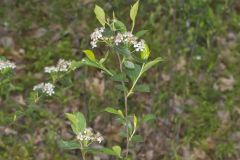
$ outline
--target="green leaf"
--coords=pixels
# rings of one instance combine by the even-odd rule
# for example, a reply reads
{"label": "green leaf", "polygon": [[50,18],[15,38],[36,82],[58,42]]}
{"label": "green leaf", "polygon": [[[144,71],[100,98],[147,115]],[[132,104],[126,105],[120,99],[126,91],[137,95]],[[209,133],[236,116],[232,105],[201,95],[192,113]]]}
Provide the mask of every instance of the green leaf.
{"label": "green leaf", "polygon": [[143,120],[143,122],[147,122],[152,121],[156,119],[156,116],[153,114],[148,114],[144,115],[142,122]]}
{"label": "green leaf", "polygon": [[133,69],[126,69],[125,72],[131,80],[133,82],[136,80],[141,71],[141,67],[139,65],[135,64],[135,68]]}
{"label": "green leaf", "polygon": [[124,65],[126,68],[133,69],[135,68],[135,66],[133,62],[126,60],[125,62],[124,60]]}
{"label": "green leaf", "polygon": [[119,90],[121,91],[125,91],[123,90],[127,91],[127,88],[125,86],[124,88],[122,84],[115,84],[114,87]]}
{"label": "green leaf", "polygon": [[164,60],[160,57],[159,57],[155,59],[154,60],[149,62],[144,65],[143,72],[145,72],[158,63]]}
{"label": "green leaf", "polygon": [[113,75],[111,78],[113,81],[121,82],[124,81],[122,82],[127,82],[128,81],[125,73],[123,72],[121,72],[121,73]]}
{"label": "green leaf", "polygon": [[121,147],[116,145],[112,147],[112,149],[116,154],[118,157],[121,157]]}
{"label": "green leaf", "polygon": [[63,149],[71,149],[69,150],[76,149],[80,149],[81,146],[80,146],[79,142],[75,141],[67,141],[61,140],[59,143],[59,147]]}
{"label": "green leaf", "polygon": [[143,142],[144,140],[142,136],[138,135],[134,135],[131,140],[131,142],[138,143],[139,142]]}
{"label": "green leaf", "polygon": [[124,118],[124,116],[121,110],[117,110],[111,107],[107,107],[107,109],[106,107],[104,111],[109,112],[107,113],[111,113],[117,115],[118,115],[123,118]]}
{"label": "green leaf", "polygon": [[114,25],[116,30],[122,32],[122,33],[127,31],[127,29],[124,23],[120,21],[115,19],[114,21]]}
{"label": "green leaf", "polygon": [[100,64],[99,64],[96,62],[92,61],[88,58],[84,58],[81,60],[82,64],[93,67],[97,68],[101,68]]}
{"label": "green leaf", "polygon": [[142,30],[138,32],[134,35],[139,38],[146,34],[148,31],[149,30]]}
{"label": "green leaf", "polygon": [[144,50],[140,52],[141,59],[146,60],[149,58],[150,54],[150,50],[147,44],[145,42],[144,46]]}
{"label": "green leaf", "polygon": [[127,47],[120,45],[116,46],[114,46],[114,50],[118,53],[128,57],[132,54],[131,53]]}
{"label": "green leaf", "polygon": [[113,149],[102,147],[104,148],[90,148],[89,147],[88,152],[95,154],[105,154],[110,155],[117,156],[115,152],[116,151],[111,150]]}
{"label": "green leaf", "polygon": [[92,50],[85,50],[83,51],[90,60],[95,61],[96,61],[95,55],[94,54]]}
{"label": "green leaf", "polygon": [[94,10],[96,17],[100,23],[101,23],[104,27],[106,22],[105,17],[105,13],[103,9],[97,5],[95,5],[95,9]]}
{"label": "green leaf", "polygon": [[149,85],[145,84],[140,84],[142,85],[136,85],[134,89],[135,92],[150,92],[150,89]]}
{"label": "green leaf", "polygon": [[137,1],[131,8],[130,13],[130,17],[133,22],[135,22],[135,19],[137,15],[139,5],[139,1]]}
{"label": "green leaf", "polygon": [[85,130],[86,126],[86,121],[84,115],[80,112],[76,112],[72,114],[70,113],[66,113],[66,116],[71,123],[71,126],[74,133],[77,134],[80,132],[83,132]]}
{"label": "green leaf", "polygon": [[101,64],[97,62],[92,61],[88,58],[83,58],[81,62],[82,62],[83,65],[85,65],[89,66],[103,70],[103,71],[111,76],[113,76],[113,73],[112,73]]}
{"label": "green leaf", "polygon": [[72,61],[71,64],[70,69],[73,70],[74,70],[81,67],[82,65],[83,67],[83,65],[82,61]]}

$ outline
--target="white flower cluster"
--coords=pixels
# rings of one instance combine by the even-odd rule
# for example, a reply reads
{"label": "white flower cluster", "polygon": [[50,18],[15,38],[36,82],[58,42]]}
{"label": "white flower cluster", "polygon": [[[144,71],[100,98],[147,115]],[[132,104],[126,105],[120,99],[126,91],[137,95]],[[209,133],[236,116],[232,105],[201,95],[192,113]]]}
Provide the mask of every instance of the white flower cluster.
{"label": "white flower cluster", "polygon": [[44,70],[46,73],[61,72],[67,72],[71,64],[71,61],[67,61],[63,59],[60,59],[57,64],[57,66],[53,66],[45,67]]}
{"label": "white flower cluster", "polygon": [[103,33],[105,29],[106,28],[102,27],[100,28],[96,28],[92,34],[91,33],[90,39],[91,37],[91,43],[90,41],[92,48],[93,48],[97,47],[97,43],[99,40],[103,40],[105,41],[109,40],[113,40],[116,45],[119,45],[121,43],[127,43],[133,45],[133,46],[137,52],[139,51],[143,51],[145,47],[145,43],[144,40],[142,40],[138,41],[138,38],[131,33],[132,32],[118,33],[114,38],[113,36],[109,37],[105,37],[104,38]]}
{"label": "white flower cluster", "polygon": [[54,90],[55,86],[53,84],[49,83],[41,83],[39,84],[34,86],[33,89],[35,91],[40,91],[44,93],[45,93],[50,96],[54,94],[55,93]]}
{"label": "white flower cluster", "polygon": [[92,34],[91,33],[90,39],[91,37],[91,42],[92,48],[98,47],[97,46],[97,41],[102,38],[103,38],[102,32],[103,33],[105,29],[106,28],[102,27],[100,28],[96,28]]}
{"label": "white flower cluster", "polygon": [[96,142],[101,143],[104,139],[100,133],[99,132],[96,134],[94,134],[92,128],[87,128],[82,132],[78,133],[77,137],[76,138],[80,141],[87,141],[89,143]]}
{"label": "white flower cluster", "polygon": [[126,32],[124,33],[118,33],[116,37],[114,42],[115,42],[116,45],[119,45],[121,43],[128,42],[126,43],[132,44],[136,51],[143,51],[145,46],[145,44],[144,40],[140,40],[138,43],[137,39],[138,40],[136,36],[135,36],[130,32]]}
{"label": "white flower cluster", "polygon": [[0,60],[0,71],[5,69],[9,68],[13,69],[16,68],[16,65],[8,60],[4,61],[5,60]]}

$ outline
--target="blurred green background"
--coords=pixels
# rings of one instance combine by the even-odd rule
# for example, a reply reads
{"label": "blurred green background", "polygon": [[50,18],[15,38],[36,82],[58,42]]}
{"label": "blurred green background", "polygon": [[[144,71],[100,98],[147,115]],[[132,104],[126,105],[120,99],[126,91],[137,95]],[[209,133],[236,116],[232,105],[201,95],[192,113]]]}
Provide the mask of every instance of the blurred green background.
{"label": "blurred green background", "polygon": [[[152,58],[160,56],[166,60],[152,70],[140,80],[150,84],[151,92],[138,94],[129,99],[130,112],[140,116],[149,113],[156,114],[157,119],[149,125],[144,124],[138,131],[144,138],[144,142],[134,146],[132,152],[138,160],[235,160],[240,159],[240,72],[239,64],[240,58],[240,0],[141,0],[140,7],[135,30],[148,29],[145,39],[152,51]],[[55,97],[46,100],[33,107],[27,105],[28,95],[34,85],[47,78],[43,73],[43,68],[56,63],[59,58],[80,60],[83,56],[82,50],[90,48],[89,42],[91,33],[95,28],[100,26],[93,13],[94,5],[98,4],[111,16],[113,9],[118,19],[130,25],[129,10],[135,0],[51,0],[0,0],[0,54],[17,63],[17,68],[12,85],[0,96],[0,160],[7,160],[70,160],[80,159],[80,151],[62,151],[57,144],[58,140],[62,138],[69,139],[73,136],[64,116],[65,112],[80,111],[86,112],[90,126],[102,132],[105,138],[105,145],[111,145],[115,143],[121,143],[122,139],[118,136],[119,128],[113,118],[102,112],[105,107],[121,104],[121,97],[117,90],[112,89],[112,82],[105,77],[98,71],[86,68],[79,69],[66,80],[66,87],[59,88]],[[104,53],[99,49],[95,52],[100,58]],[[111,159],[102,155],[101,159]]]}

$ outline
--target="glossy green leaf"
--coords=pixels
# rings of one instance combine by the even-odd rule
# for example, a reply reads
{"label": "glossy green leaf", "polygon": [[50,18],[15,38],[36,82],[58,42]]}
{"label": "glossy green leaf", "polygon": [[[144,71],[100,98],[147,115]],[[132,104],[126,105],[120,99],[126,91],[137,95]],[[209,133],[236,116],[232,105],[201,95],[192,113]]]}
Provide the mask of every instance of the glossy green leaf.
{"label": "glossy green leaf", "polygon": [[149,58],[150,54],[150,50],[147,44],[145,42],[144,46],[144,50],[140,52],[141,59],[146,60]]}
{"label": "glossy green leaf", "polygon": [[139,5],[139,1],[137,1],[131,8],[130,13],[130,17],[133,22],[135,22],[135,19],[137,15]]}
{"label": "glossy green leaf", "polygon": [[97,5],[95,5],[95,9],[94,10],[96,17],[100,23],[101,23],[104,27],[106,22],[105,17],[105,13],[103,9]]}
{"label": "glossy green leaf", "polygon": [[92,50],[85,50],[83,51],[90,60],[95,61],[96,61],[95,55],[94,54]]}

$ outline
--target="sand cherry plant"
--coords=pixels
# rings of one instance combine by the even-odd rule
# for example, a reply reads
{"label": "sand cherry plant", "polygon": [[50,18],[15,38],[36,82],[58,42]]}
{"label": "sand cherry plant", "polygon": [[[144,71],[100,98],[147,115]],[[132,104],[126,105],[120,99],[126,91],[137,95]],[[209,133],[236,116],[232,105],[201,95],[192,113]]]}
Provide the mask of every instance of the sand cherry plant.
{"label": "sand cherry plant", "polygon": [[[84,50],[86,57],[79,61],[73,61],[59,60],[56,66],[49,66],[44,68],[45,73],[50,74],[51,80],[47,82],[43,82],[33,87],[36,94],[35,99],[36,103],[42,95],[49,96],[53,96],[55,92],[57,82],[68,73],[80,67],[86,66],[99,69],[108,76],[114,83],[116,89],[122,93],[122,107],[117,109],[113,107],[109,107],[105,108],[105,111],[114,115],[122,126],[122,132],[118,134],[127,140],[123,150],[120,145],[116,145],[110,148],[101,146],[101,147],[94,147],[90,144],[104,142],[103,136],[99,133],[87,127],[86,121],[84,116],[81,112],[67,113],[66,116],[70,122],[72,130],[76,137],[70,141],[61,140],[60,146],[65,149],[80,149],[83,160],[87,159],[87,154],[105,154],[113,156],[117,159],[122,159],[127,160],[134,159],[132,155],[129,154],[129,147],[131,147],[142,138],[138,135],[136,135],[137,129],[141,121],[147,121],[155,116],[148,115],[142,118],[141,118],[134,114],[129,113],[128,99],[136,92],[149,92],[149,87],[145,84],[139,84],[139,80],[143,75],[146,72],[153,66],[163,60],[159,57],[153,60],[149,61],[150,54],[150,50],[145,40],[142,38],[146,32],[146,29],[138,32],[134,32],[135,22],[139,5],[139,0],[131,7],[130,14],[131,23],[131,28],[129,31],[124,23],[117,19],[114,13],[112,17],[107,17],[103,9],[96,5],[94,10],[96,17],[100,23],[101,27],[96,28],[90,36],[91,41],[90,44],[92,49]],[[105,48],[105,54],[102,58],[98,59],[93,50],[99,47]],[[115,61],[117,63],[109,63]]]}
{"label": "sand cherry plant", "polygon": [[[109,76],[109,78],[115,82],[115,87],[122,93],[124,108],[123,110],[110,107],[108,107],[104,110],[109,113],[114,114],[122,125],[124,130],[119,135],[127,139],[124,151],[119,145],[108,148],[103,147],[99,148],[92,148],[86,139],[84,143],[84,137],[82,133],[84,133],[86,129],[86,125],[85,120],[79,112],[71,114],[67,114],[67,118],[70,120],[72,128],[78,139],[74,141],[63,141],[61,144],[62,147],[68,149],[81,149],[83,159],[86,159],[86,153],[97,153],[108,154],[116,157],[116,159],[134,159],[129,153],[129,147],[139,140],[140,135],[136,135],[137,128],[141,120],[146,121],[154,117],[150,115],[140,118],[133,114],[129,114],[128,99],[136,92],[142,92],[149,91],[149,87],[145,84],[139,84],[139,80],[145,72],[149,70],[153,66],[163,60],[160,57],[150,61],[148,59],[150,55],[150,50],[146,42],[142,38],[146,32],[146,30],[144,30],[134,33],[135,21],[139,5],[139,0],[131,7],[130,14],[130,18],[132,23],[131,30],[128,30],[125,24],[116,18],[114,12],[112,18],[106,16],[104,10],[100,7],[96,5],[94,10],[96,17],[102,26],[95,29],[93,33],[89,36],[91,40],[90,44],[92,49],[103,46],[106,49],[104,57],[97,59],[93,50],[84,50],[86,57],[79,62],[79,65],[83,66],[87,66],[99,69],[104,73]],[[113,66],[107,63],[109,59],[117,60],[117,63]],[[79,131],[75,127],[80,127]]]}

